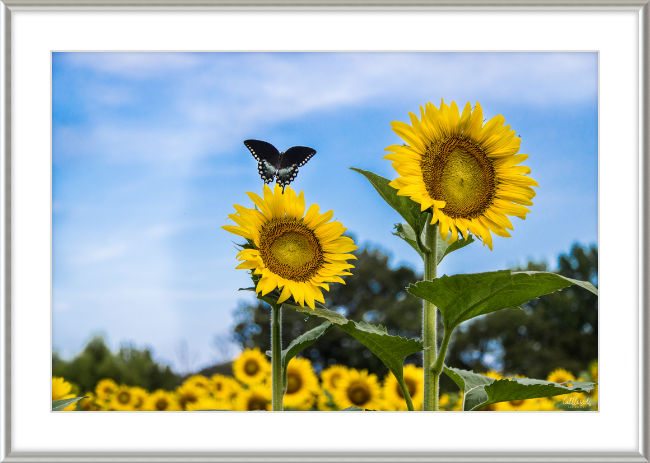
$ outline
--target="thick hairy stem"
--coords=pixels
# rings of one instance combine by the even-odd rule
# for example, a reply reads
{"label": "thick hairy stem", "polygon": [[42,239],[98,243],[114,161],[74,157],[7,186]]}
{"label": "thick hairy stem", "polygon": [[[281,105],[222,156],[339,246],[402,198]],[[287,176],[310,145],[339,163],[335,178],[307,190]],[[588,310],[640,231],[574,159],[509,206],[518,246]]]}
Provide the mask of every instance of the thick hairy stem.
{"label": "thick hairy stem", "polygon": [[[423,408],[425,411],[438,410],[439,386],[438,376],[433,374],[432,368],[437,358],[437,335],[436,331],[437,325],[437,309],[435,305],[429,301],[423,300],[423,330],[424,356],[423,360],[424,378],[424,397]],[[424,258],[424,276],[425,280],[430,281],[437,277],[437,240],[438,228],[437,224],[430,225],[430,214],[425,225],[424,248],[423,252]]]}
{"label": "thick hairy stem", "polygon": [[272,305],[271,324],[271,341],[272,363],[272,411],[283,411],[283,397],[285,389],[283,382],[283,376],[281,360],[282,345],[281,344],[281,313],[282,305]]}

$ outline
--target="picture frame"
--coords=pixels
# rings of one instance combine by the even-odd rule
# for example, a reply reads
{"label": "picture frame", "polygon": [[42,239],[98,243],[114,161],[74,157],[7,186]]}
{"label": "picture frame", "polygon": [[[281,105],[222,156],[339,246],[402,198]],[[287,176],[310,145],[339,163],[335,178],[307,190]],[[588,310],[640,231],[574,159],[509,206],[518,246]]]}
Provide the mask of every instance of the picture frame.
{"label": "picture frame", "polygon": [[[646,312],[650,296],[646,282],[648,270],[648,214],[649,92],[649,4],[645,1],[574,1],[562,5],[549,1],[365,1],[307,0],[266,1],[258,0],[148,1],[4,0],[0,9],[1,108],[0,143],[2,187],[0,191],[2,275],[0,330],[0,422],[2,426],[0,462],[95,461],[197,461],[314,461],[370,461],[631,462],[648,461],[648,363],[650,323]],[[392,16],[403,17],[416,12],[420,15],[445,15],[445,19],[499,22],[499,15],[565,14],[577,30],[622,14],[627,24],[636,19],[636,50],[624,42],[620,59],[634,60],[637,72],[620,77],[626,86],[604,79],[616,55],[609,49],[601,62],[601,96],[599,134],[621,133],[620,152],[611,153],[609,139],[601,138],[599,153],[599,216],[602,263],[603,272],[601,326],[600,360],[602,408],[597,414],[544,415],[533,424],[529,413],[518,417],[514,425],[511,412],[498,419],[522,430],[507,429],[516,439],[495,440],[487,426],[487,417],[471,414],[435,415],[421,413],[412,418],[382,413],[344,415],[332,411],[316,418],[314,413],[255,414],[255,423],[235,413],[165,414],[162,424],[176,429],[177,442],[163,434],[136,437],[133,430],[152,420],[151,414],[129,415],[129,425],[122,414],[103,414],[99,425],[96,413],[79,420],[80,414],[58,414],[55,422],[41,394],[50,386],[34,379],[48,380],[50,353],[28,353],[21,345],[26,324],[33,324],[34,336],[40,339],[51,323],[42,315],[51,309],[37,302],[51,301],[51,287],[47,287],[51,269],[51,245],[50,206],[45,195],[50,185],[29,184],[49,175],[48,152],[25,158],[25,131],[32,125],[47,145],[42,128],[50,124],[42,117],[26,117],[33,109],[24,97],[29,92],[41,105],[48,101],[50,88],[43,88],[50,59],[44,51],[90,51],[97,42],[88,36],[104,32],[102,50],[187,50],[210,46],[200,43],[201,33],[183,41],[181,32],[173,41],[157,43],[164,32],[176,31],[178,23],[191,24],[197,12],[212,19],[226,13],[244,25],[247,17],[276,34],[260,44],[261,29],[233,29],[230,40],[219,45],[222,50],[286,49],[280,40],[293,40],[279,24],[295,24],[299,31],[327,31],[327,24],[314,26],[307,21],[345,13],[353,26],[376,12],[382,15],[366,34],[335,30],[353,41],[347,50],[388,50],[392,42],[376,40]],[[306,38],[287,49],[320,51],[333,49],[321,38]],[[451,451],[442,444],[455,436],[438,434],[445,429],[459,430],[451,434],[469,437],[463,451]],[[603,218],[616,204],[618,214],[630,216],[624,239],[618,226]],[[595,436],[597,425],[606,430],[607,425],[617,430],[620,447]],[[477,42],[478,31],[458,50],[490,50],[491,38]],[[605,114],[616,97],[624,102],[620,127]],[[575,45],[573,51],[594,50],[588,41],[573,40],[571,32],[561,28],[557,34]],[[525,439],[526,428],[544,437],[536,446]],[[129,34],[148,31],[152,38],[140,35],[132,45],[123,45]],[[95,31],[88,19],[104,17],[105,29]],[[456,50],[450,43],[432,44],[430,49]],[[196,28],[211,39],[207,22]],[[617,389],[612,380],[625,378],[625,388]],[[519,39],[503,50],[521,50]],[[39,25],[42,36],[24,32]],[[610,40],[608,28],[601,27],[604,42]],[[25,407],[26,397],[35,397],[33,406]],[[408,49],[399,40],[392,50]],[[562,49],[547,38],[550,49]],[[621,314],[609,324],[614,309]],[[32,61],[40,66],[26,71]],[[524,34],[527,28],[520,26],[516,32]],[[405,436],[418,437],[406,444]],[[107,436],[108,442],[97,438],[97,434]],[[621,196],[612,199],[612,190]],[[611,85],[619,90],[611,95]]]}

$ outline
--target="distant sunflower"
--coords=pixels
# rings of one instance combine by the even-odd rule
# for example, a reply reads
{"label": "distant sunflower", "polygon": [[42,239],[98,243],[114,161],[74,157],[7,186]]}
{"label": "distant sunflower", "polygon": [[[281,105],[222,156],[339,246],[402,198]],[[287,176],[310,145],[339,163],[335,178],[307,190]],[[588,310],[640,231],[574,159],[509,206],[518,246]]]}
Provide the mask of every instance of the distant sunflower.
{"label": "distant sunflower", "polygon": [[350,369],[347,378],[343,380],[339,388],[331,392],[338,407],[342,409],[350,407],[356,407],[364,409],[376,410],[381,408],[382,404],[381,393],[381,388],[378,382],[376,375],[370,374],[365,370],[359,371],[355,369]]}
{"label": "distant sunflower", "polygon": [[539,187],[538,183],[527,175],[531,170],[527,167],[518,165],[529,157],[524,154],[517,154],[521,140],[509,126],[503,126],[505,119],[499,114],[483,125],[483,111],[478,101],[473,111],[468,102],[461,115],[455,101],[449,106],[442,101],[439,110],[431,103],[426,103],[426,109],[420,108],[421,120],[409,112],[412,126],[398,120],[391,123],[394,132],[406,141],[407,145],[392,145],[385,149],[391,152],[383,158],[394,161],[392,165],[400,176],[389,185],[397,189],[400,196],[407,196],[420,205],[422,211],[432,208],[432,224],[438,222],[441,236],[445,241],[451,231],[451,242],[457,241],[459,232],[466,236],[468,230],[478,236],[492,249],[491,232],[499,236],[511,237],[506,229],[514,230],[512,224],[506,216],[515,216],[525,219],[535,193],[531,186]]}
{"label": "distant sunflower", "polygon": [[124,385],[120,385],[112,396],[110,403],[111,408],[117,411],[129,411],[134,410],[133,405],[134,405],[135,397],[131,387]]}
{"label": "distant sunflower", "polygon": [[187,410],[187,406],[192,403],[196,402],[202,396],[206,395],[205,390],[196,386],[192,384],[183,384],[176,389],[176,394],[179,405],[182,410]]}
{"label": "distant sunflower", "polygon": [[321,372],[322,387],[327,390],[332,391],[338,388],[342,381],[347,377],[348,373],[348,368],[343,365],[336,364],[329,367]]}
{"label": "distant sunflower", "polygon": [[235,399],[235,410],[244,411],[264,410],[269,411],[271,410],[271,388],[269,387],[256,385],[241,391]]}
{"label": "distant sunflower", "polygon": [[219,374],[214,374],[210,379],[210,386],[209,384],[210,391],[213,397],[220,400],[226,400],[230,401],[232,391],[236,389],[238,385],[237,381],[231,377],[224,376]]}
{"label": "distant sunflower", "polygon": [[[52,377],[52,400],[62,400],[71,398],[75,397],[75,394],[71,393],[72,385],[63,378],[59,377]],[[64,411],[73,411],[78,407],[76,402],[61,410]]]}
{"label": "distant sunflower", "polygon": [[265,380],[271,372],[271,365],[264,354],[257,348],[244,350],[238,358],[233,363],[233,373],[236,379],[248,385],[258,384]]}
{"label": "distant sunflower", "polygon": [[112,379],[103,379],[98,382],[95,389],[96,396],[100,399],[105,400],[110,400],[113,394],[117,391],[118,387],[116,383]]}
{"label": "distant sunflower", "polygon": [[193,375],[184,381],[184,383],[203,391],[205,395],[210,393],[210,380],[202,375]]}
{"label": "distant sunflower", "polygon": [[[408,364],[403,369],[403,375],[406,386],[414,406],[414,410],[421,410],[423,402],[423,380],[424,374],[422,368],[419,368],[414,365]],[[393,410],[403,411],[407,410],[407,405],[401,388],[395,376],[389,371],[384,380],[383,395],[386,402],[386,406]]]}
{"label": "distant sunflower", "polygon": [[148,392],[144,389],[140,387],[132,387],[131,392],[133,396],[133,410],[138,411],[145,410],[145,407],[148,396]]}
{"label": "distant sunflower", "polygon": [[574,375],[570,372],[562,368],[558,368],[550,373],[547,378],[547,381],[558,383],[564,383],[568,382],[575,381]]}
{"label": "distant sunflower", "polygon": [[175,393],[159,389],[149,395],[146,402],[145,407],[147,410],[154,411],[175,411],[182,410],[177,400]]}
{"label": "distant sunflower", "polygon": [[329,282],[343,282],[342,275],[350,275],[349,269],[354,267],[347,260],[357,258],[348,253],[357,249],[351,238],[342,236],[345,229],[340,222],[328,222],[333,216],[333,210],[320,215],[318,205],[311,205],[305,215],[305,201],[302,191],[298,196],[288,185],[284,191],[276,183],[273,192],[268,186],[264,185],[264,199],[253,193],[247,193],[258,208],[252,210],[235,204],[236,214],[228,215],[238,226],[223,225],[223,229],[247,239],[254,247],[241,250],[237,256],[242,263],[235,268],[253,270],[253,274],[261,276],[255,291],[264,295],[277,288],[282,291],[277,303],[285,302],[290,296],[303,307],[307,304],[310,308],[315,309],[315,300],[324,303],[321,287],[329,291]]}
{"label": "distant sunflower", "polygon": [[293,358],[287,366],[287,387],[284,395],[283,402],[284,407],[302,410],[309,410],[313,405],[319,390],[318,380],[312,369],[311,363],[308,359],[300,358]]}

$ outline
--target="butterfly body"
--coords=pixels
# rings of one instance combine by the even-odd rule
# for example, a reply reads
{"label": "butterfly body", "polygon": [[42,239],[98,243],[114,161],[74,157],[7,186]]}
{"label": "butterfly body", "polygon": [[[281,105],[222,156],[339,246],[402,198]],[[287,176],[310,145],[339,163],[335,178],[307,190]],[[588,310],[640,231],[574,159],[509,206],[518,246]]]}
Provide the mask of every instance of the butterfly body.
{"label": "butterfly body", "polygon": [[277,183],[284,188],[297,177],[298,168],[303,166],[316,152],[314,149],[302,146],[294,146],[282,152],[278,151],[274,146],[269,143],[263,141],[250,139],[243,142],[258,162],[258,171],[264,183],[271,183],[275,177]]}

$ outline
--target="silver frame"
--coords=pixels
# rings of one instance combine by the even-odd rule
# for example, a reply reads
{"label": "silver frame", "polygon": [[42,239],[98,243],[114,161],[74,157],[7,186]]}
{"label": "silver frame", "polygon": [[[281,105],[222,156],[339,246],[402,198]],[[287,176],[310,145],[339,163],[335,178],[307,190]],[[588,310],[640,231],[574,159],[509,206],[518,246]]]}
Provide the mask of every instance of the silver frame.
{"label": "silver frame", "polygon": [[[650,187],[650,162],[646,162],[650,153],[650,31],[650,0],[405,0],[89,0],[0,0],[0,129],[0,254],[2,261],[0,268],[0,337],[0,429],[0,462],[134,462],[248,462],[414,462],[479,462],[483,463],[600,462],[650,462],[649,424],[650,420],[648,387],[650,383],[650,318],[645,310],[650,304],[650,289],[644,283],[650,272],[648,234],[650,226]],[[270,452],[204,453],[99,452],[85,453],[32,453],[11,451],[11,152],[11,9],[50,10],[136,10],[204,9],[223,10],[241,9],[326,10],[336,9],[357,10],[392,10],[415,9],[438,10],[511,10],[637,11],[639,20],[639,178],[640,191],[639,206],[639,246],[640,252],[639,281],[639,338],[641,343],[639,369],[639,451],[622,453],[584,452],[546,452],[524,453],[483,452],[425,453],[358,452],[304,453]]]}

